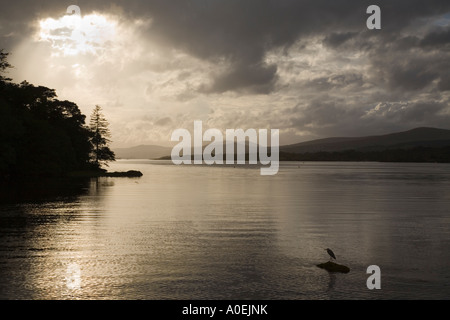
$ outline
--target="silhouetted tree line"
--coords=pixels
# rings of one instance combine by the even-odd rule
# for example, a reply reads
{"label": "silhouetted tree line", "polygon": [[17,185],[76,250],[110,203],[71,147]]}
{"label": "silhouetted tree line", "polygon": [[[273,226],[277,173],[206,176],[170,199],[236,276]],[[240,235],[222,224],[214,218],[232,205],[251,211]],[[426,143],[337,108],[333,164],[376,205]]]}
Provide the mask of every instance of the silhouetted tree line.
{"label": "silhouetted tree line", "polygon": [[365,161],[388,162],[429,162],[450,163],[450,146],[440,147],[421,147],[423,146],[406,149],[387,149],[379,151],[365,151],[349,150],[338,152],[326,152],[300,153],[296,154],[292,153],[280,152],[280,161]]}
{"label": "silhouetted tree line", "polygon": [[[85,123],[85,117],[74,102],[58,100],[55,90],[40,86],[35,86],[25,81],[19,84],[12,83],[11,79],[1,76],[11,66],[7,61],[8,54],[1,50],[0,54],[0,181],[7,182],[13,179],[22,178],[60,177],[77,170],[95,170],[100,168],[101,162],[96,156],[92,141],[96,135]],[[114,155],[102,142],[101,147],[102,152],[107,154],[109,160],[114,160]]]}

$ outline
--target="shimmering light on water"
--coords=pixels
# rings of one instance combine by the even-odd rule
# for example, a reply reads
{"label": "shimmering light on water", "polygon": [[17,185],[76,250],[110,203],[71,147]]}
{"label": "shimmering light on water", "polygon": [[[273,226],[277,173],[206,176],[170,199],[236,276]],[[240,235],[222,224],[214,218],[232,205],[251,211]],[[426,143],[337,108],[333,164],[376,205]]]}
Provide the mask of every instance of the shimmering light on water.
{"label": "shimmering light on water", "polygon": [[[108,178],[92,179],[79,193],[38,203],[32,201],[16,204],[0,205],[0,299],[397,299],[436,299],[450,297],[450,165],[437,164],[335,163],[283,163],[277,176],[261,176],[258,168],[236,167],[174,166],[167,162],[141,161],[117,161],[110,170],[142,170],[143,178]],[[350,274],[330,274],[315,265],[327,261],[328,257],[323,248],[332,248],[340,262],[352,268]],[[366,288],[366,268],[373,264],[379,265],[382,272],[382,290],[371,291]]]}

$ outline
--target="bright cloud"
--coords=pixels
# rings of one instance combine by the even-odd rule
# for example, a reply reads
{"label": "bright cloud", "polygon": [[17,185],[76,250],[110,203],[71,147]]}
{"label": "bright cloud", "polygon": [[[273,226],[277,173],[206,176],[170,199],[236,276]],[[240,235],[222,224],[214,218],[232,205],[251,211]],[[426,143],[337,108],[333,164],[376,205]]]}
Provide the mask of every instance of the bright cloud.
{"label": "bright cloud", "polygon": [[55,50],[54,54],[73,55],[90,53],[95,54],[99,51],[106,50],[115,37],[117,24],[115,21],[108,20],[107,17],[97,14],[91,14],[86,16],[70,15],[66,15],[57,19],[49,18],[39,21],[38,41],[49,41]]}

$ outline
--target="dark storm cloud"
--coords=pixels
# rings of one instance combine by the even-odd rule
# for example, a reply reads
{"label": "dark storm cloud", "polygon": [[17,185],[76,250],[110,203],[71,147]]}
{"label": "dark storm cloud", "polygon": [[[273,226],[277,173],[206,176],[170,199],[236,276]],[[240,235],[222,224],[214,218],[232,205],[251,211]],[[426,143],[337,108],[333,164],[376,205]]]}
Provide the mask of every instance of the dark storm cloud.
{"label": "dark storm cloud", "polygon": [[384,66],[386,73],[385,79],[390,87],[395,88],[399,88],[403,90],[408,90],[410,91],[422,89],[431,84],[433,80],[437,79],[439,76],[439,72],[427,65],[428,61],[418,60],[408,60],[400,63],[392,63],[392,65]]}
{"label": "dark storm cloud", "polygon": [[[56,0],[34,1],[0,1],[0,46],[8,51],[35,32],[31,23],[39,18],[58,17],[64,14],[67,6],[72,3],[80,6],[83,15],[96,11],[118,15],[124,23],[138,19],[151,20],[149,26],[139,30],[150,43],[193,57],[192,61],[206,62],[204,67],[210,72],[197,72],[200,76],[206,73],[208,79],[191,79],[196,69],[174,74],[172,84],[184,84],[185,91],[172,94],[178,101],[188,101],[202,94],[214,99],[214,93],[235,92],[237,96],[253,94],[270,94],[290,103],[288,107],[281,103],[267,114],[268,121],[276,115],[276,121],[285,123],[285,128],[311,131],[317,135],[357,135],[362,132],[383,133],[419,125],[448,127],[450,123],[448,93],[450,89],[450,31],[449,24],[450,0],[376,0],[347,0],[341,1],[319,0],[137,0],[120,1],[81,0],[64,3]],[[381,8],[382,30],[366,30],[366,7],[376,3]],[[179,65],[186,62],[166,61],[159,65],[152,61],[143,62],[138,59],[136,69],[140,71],[146,68],[163,72],[169,69],[180,70]],[[321,55],[324,51],[328,60],[324,65],[310,63],[309,59],[300,59],[304,55]],[[231,127],[243,117],[223,113],[223,123]],[[169,126],[172,120],[164,115],[154,125]],[[280,52],[278,59],[268,59],[268,53]],[[350,65],[354,56],[362,57],[358,65]],[[157,83],[148,88],[148,95],[159,88]],[[311,48],[313,43],[320,43],[320,49]],[[434,24],[439,19],[445,19],[444,23]],[[282,66],[284,55],[288,57]]]}
{"label": "dark storm cloud", "polygon": [[325,77],[319,77],[305,82],[304,86],[309,89],[313,89],[319,91],[329,90],[334,89],[342,89],[348,87],[359,87],[364,84],[363,75],[355,73],[342,73],[340,74],[335,74]]}
{"label": "dark storm cloud", "polygon": [[450,120],[450,114],[445,112],[447,110],[449,101],[423,100],[415,102],[389,102],[379,103],[370,108],[361,107],[358,102],[341,99],[336,99],[325,94],[321,99],[316,99],[304,106],[299,105],[286,111],[292,116],[289,119],[289,126],[293,127],[310,128],[314,128],[314,132],[319,132],[324,136],[356,136],[361,135],[361,132],[370,132],[371,134],[391,132],[425,126],[447,128]]}
{"label": "dark storm cloud", "polygon": [[[297,40],[303,37],[321,36],[326,44],[337,48],[360,32],[365,29],[366,9],[373,1],[283,0],[217,0],[101,1],[97,0],[70,2],[80,6],[84,15],[94,10],[120,13],[126,18],[152,18],[152,24],[148,32],[149,37],[160,42],[186,52],[200,59],[216,62],[225,60],[228,64],[228,70],[222,74],[217,74],[208,87],[208,92],[222,92],[232,90],[250,93],[267,93],[274,90],[277,77],[277,65],[267,65],[264,60],[266,53],[275,48],[288,48]],[[382,33],[397,32],[407,27],[417,19],[450,12],[450,2],[446,0],[422,1],[415,0],[391,1],[384,0],[376,2],[382,9]],[[31,20],[41,17],[58,16],[65,12],[66,3],[54,0],[42,1],[3,1],[0,16],[2,28],[2,40],[6,41],[5,35],[13,31],[22,36],[28,33]],[[441,33],[433,33],[422,39],[420,45],[427,46],[438,43],[448,43],[448,31]],[[414,72],[406,76],[417,76],[419,81],[428,82],[434,75],[428,72]]]}
{"label": "dark storm cloud", "polygon": [[450,30],[445,30],[433,31],[421,37],[417,36],[408,36],[404,37],[400,36],[391,43],[378,43],[376,48],[370,53],[372,66],[371,73],[379,84],[389,90],[395,90],[414,91],[426,89],[430,91],[434,89],[445,91],[449,89],[449,81],[448,70],[450,70]]}
{"label": "dark storm cloud", "polygon": [[441,29],[431,32],[424,37],[420,42],[420,45],[424,47],[438,47],[447,46],[447,48],[450,44],[450,28],[445,29],[441,27]]}
{"label": "dark storm cloud", "polygon": [[335,48],[338,47],[345,42],[350,39],[357,35],[357,32],[351,32],[337,33],[333,32],[325,37],[324,42],[325,45]]}
{"label": "dark storm cloud", "polygon": [[[294,42],[303,37],[325,36],[325,43],[337,47],[366,28],[365,24],[367,16],[365,10],[370,3],[362,1],[325,1],[249,0],[245,1],[235,0],[213,1],[190,1],[183,5],[179,2],[161,5],[152,3],[150,7],[154,18],[152,29],[163,41],[167,41],[197,57],[214,62],[224,58],[229,64],[229,70],[213,79],[208,92],[215,92],[219,93],[230,90],[252,93],[268,93],[276,87],[272,84],[276,81],[276,66],[269,66],[264,63],[265,54],[273,48],[289,48]],[[450,5],[444,1],[433,1],[427,4],[417,1],[380,1],[379,6],[388,8],[383,20],[383,30],[400,30],[408,26],[418,17],[425,17],[439,13],[446,6],[450,11]]]}
{"label": "dark storm cloud", "polygon": [[448,73],[442,75],[438,84],[438,89],[441,91],[450,91],[450,74]]}
{"label": "dark storm cloud", "polygon": [[277,77],[276,78],[277,67],[276,65],[246,64],[241,64],[237,66],[233,66],[229,72],[226,72],[218,76],[210,87],[207,87],[202,90],[207,93],[220,93],[229,91],[246,92],[261,94],[265,94],[269,93],[273,90]]}
{"label": "dark storm cloud", "polygon": [[293,127],[314,127],[323,128],[331,126],[335,126],[338,127],[351,119],[350,121],[361,118],[364,114],[363,109],[352,110],[348,109],[343,100],[337,100],[327,95],[321,97],[313,100],[305,106],[297,106],[289,110],[289,113],[293,115],[290,120]]}

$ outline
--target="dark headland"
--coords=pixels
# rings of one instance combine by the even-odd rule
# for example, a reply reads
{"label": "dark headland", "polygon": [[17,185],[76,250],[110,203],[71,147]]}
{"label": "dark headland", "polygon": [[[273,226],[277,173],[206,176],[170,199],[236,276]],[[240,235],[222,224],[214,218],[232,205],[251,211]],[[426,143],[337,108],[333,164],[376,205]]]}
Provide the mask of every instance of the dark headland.
{"label": "dark headland", "polygon": [[80,171],[75,171],[68,174],[69,177],[84,178],[106,177],[121,177],[134,178],[143,176],[142,172],[135,170],[131,170],[124,172],[108,172],[107,170],[101,169],[102,170]]}
{"label": "dark headland", "polygon": [[115,160],[115,153],[109,148],[111,134],[109,128],[109,124],[102,112],[102,106],[96,105],[93,110],[87,124],[85,116],[74,102],[59,99],[54,89],[41,86],[36,86],[26,81],[15,83],[4,75],[11,66],[8,61],[9,54],[0,49],[0,186],[10,190],[11,185],[33,184],[37,190],[40,182],[44,188],[50,184],[50,180],[62,181],[68,178],[79,177],[83,178],[98,177],[139,177],[143,174],[137,171],[117,172],[107,172],[102,167]]}

